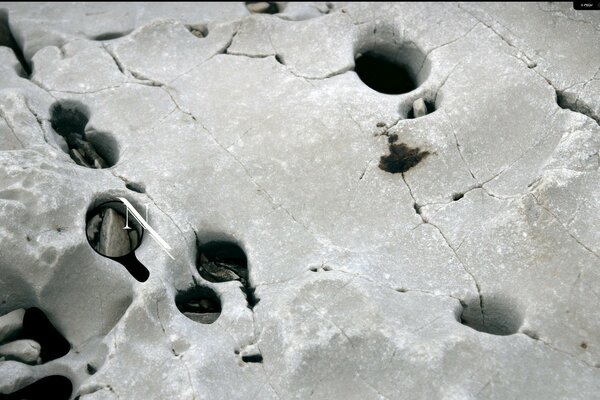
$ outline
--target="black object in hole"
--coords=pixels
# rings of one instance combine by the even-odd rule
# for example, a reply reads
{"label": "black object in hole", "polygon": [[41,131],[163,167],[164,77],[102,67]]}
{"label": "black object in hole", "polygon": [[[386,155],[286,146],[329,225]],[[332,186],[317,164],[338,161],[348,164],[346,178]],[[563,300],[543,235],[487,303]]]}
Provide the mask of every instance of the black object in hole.
{"label": "black object in hole", "polygon": [[196,322],[204,324],[211,324],[217,320],[221,313],[221,301],[215,292],[210,288],[202,286],[196,286],[189,290],[178,294],[175,299],[178,310],[188,318]]}
{"label": "black object in hole", "polygon": [[38,308],[33,307],[26,310],[23,321],[23,328],[19,338],[22,339],[30,339],[35,341],[41,345],[40,357],[43,364],[44,363],[59,358],[65,355],[70,351],[71,347],[70,343],[61,335],[46,316],[43,311]]}
{"label": "black object in hole", "polygon": [[413,76],[406,66],[393,62],[383,55],[373,52],[368,52],[356,58],[355,63],[355,71],[363,82],[371,88],[381,93],[388,94],[401,94],[409,92],[415,89],[417,85]]}
{"label": "black object in hole", "polygon": [[261,363],[263,362],[263,358],[261,354],[253,354],[251,355],[243,355],[241,358],[243,362],[248,363]]}

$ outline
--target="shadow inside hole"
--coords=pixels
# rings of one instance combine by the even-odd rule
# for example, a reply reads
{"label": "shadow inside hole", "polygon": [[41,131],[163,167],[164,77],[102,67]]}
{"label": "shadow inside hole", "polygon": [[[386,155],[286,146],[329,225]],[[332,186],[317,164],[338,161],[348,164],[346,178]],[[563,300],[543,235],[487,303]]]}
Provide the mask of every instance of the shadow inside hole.
{"label": "shadow inside hole", "polygon": [[89,244],[98,254],[111,259],[123,265],[136,280],[143,282],[149,278],[149,270],[135,257],[135,251],[141,244],[143,237],[144,230],[140,223],[128,212],[126,207],[121,201],[108,201],[97,206],[89,211],[86,216],[86,236]]}
{"label": "shadow inside hole", "polygon": [[241,282],[243,291],[245,295],[249,308],[252,309],[260,301],[255,295],[255,289],[250,285],[246,254],[238,245],[232,242],[222,241],[213,241],[199,246],[197,256],[197,269],[202,278],[210,282],[223,282],[237,280]]}
{"label": "shadow inside hole", "polygon": [[99,41],[104,41],[113,40],[127,35],[132,31],[123,31],[119,32],[117,31],[115,32],[108,32],[97,35],[93,37],[92,36],[92,40]]}
{"label": "shadow inside hole", "polygon": [[55,132],[63,138],[67,146],[65,150],[75,162],[79,165],[90,168],[107,168],[115,165],[118,160],[118,147],[117,143],[112,136],[106,133],[92,132],[87,136],[85,132],[85,128],[89,120],[89,110],[81,104],[74,102],[58,102],[53,104],[50,111],[51,115],[51,125]]}
{"label": "shadow inside hole", "polygon": [[504,336],[514,334],[518,332],[523,322],[523,317],[516,302],[506,297],[497,295],[493,295],[480,298],[474,298],[464,302],[462,312],[460,318],[461,323],[478,331],[491,334]]}
{"label": "shadow inside hole", "polygon": [[252,1],[248,2],[245,2],[246,7],[251,13],[270,14],[276,14],[281,12],[279,5],[275,2],[257,2]]}
{"label": "shadow inside hole", "polygon": [[176,305],[179,311],[188,318],[196,322],[204,324],[212,324],[217,320],[221,313],[221,302],[217,294],[210,288],[201,286],[197,286],[184,292],[177,294],[175,299]]}
{"label": "shadow inside hole", "polygon": [[369,87],[381,93],[388,94],[401,94],[409,92],[417,88],[416,78],[407,65],[397,62],[382,54],[374,51],[369,51],[363,54],[359,54],[355,60],[355,70],[360,79]]}
{"label": "shadow inside hole", "polygon": [[40,354],[41,362],[44,363],[61,357],[65,355],[70,351],[71,347],[70,343],[63,337],[46,316],[44,312],[38,308],[33,307],[26,310],[23,320],[23,327],[18,339],[30,339],[40,344]]}
{"label": "shadow inside hole", "polygon": [[71,397],[73,386],[70,380],[64,376],[56,375],[52,375],[43,378],[17,391],[7,395],[0,394],[0,400],[21,400],[25,399],[30,400],[46,400],[50,399],[55,400],[67,400]]}

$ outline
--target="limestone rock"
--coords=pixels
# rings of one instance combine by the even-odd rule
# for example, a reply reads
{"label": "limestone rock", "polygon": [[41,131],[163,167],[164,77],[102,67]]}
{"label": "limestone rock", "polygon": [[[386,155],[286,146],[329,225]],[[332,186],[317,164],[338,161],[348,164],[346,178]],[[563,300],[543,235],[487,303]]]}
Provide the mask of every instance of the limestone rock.
{"label": "limestone rock", "polygon": [[[0,32],[7,47],[0,46],[0,313],[0,346],[17,360],[0,360],[0,394],[12,393],[50,376],[62,376],[74,386],[65,399],[288,399],[594,399],[600,392],[600,319],[597,308],[600,279],[600,185],[599,18],[597,12],[577,12],[570,3],[349,3],[298,2],[252,5],[241,3],[3,3],[0,7]],[[36,346],[22,341],[22,309],[39,308],[68,343],[62,356],[34,367]],[[124,230],[125,214],[117,198],[126,198],[148,221],[168,249],[148,230]],[[129,272],[142,265],[150,278],[140,283]],[[207,252],[209,243],[228,244],[227,254]],[[53,349],[40,340],[40,356]],[[135,249],[135,257],[113,261]],[[120,207],[101,210],[111,200]]]}

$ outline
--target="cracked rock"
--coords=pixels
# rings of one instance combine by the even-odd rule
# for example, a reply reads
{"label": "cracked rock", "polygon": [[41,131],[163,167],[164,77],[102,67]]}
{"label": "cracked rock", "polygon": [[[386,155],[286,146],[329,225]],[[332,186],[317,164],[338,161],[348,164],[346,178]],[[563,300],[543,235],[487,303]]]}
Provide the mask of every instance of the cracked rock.
{"label": "cracked rock", "polygon": [[[65,399],[448,399],[595,399],[600,391],[600,273],[600,101],[600,22],[597,12],[575,11],[570,3],[442,3],[208,2],[198,3],[2,3],[0,11],[0,55],[0,355],[0,397]],[[127,198],[152,227],[142,229],[117,198]]]}

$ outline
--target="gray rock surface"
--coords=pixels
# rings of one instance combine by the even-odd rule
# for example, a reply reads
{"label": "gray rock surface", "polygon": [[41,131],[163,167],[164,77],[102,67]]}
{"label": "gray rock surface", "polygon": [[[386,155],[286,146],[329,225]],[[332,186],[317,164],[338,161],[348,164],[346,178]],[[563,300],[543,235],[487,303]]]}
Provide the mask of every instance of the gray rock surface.
{"label": "gray rock surface", "polygon": [[[72,347],[68,355],[34,366],[14,361],[0,361],[0,393],[10,393],[49,375],[68,376],[81,400],[128,399],[594,399],[600,392],[600,152],[600,11],[576,12],[570,3],[277,3],[277,14],[253,13],[241,3],[0,3],[18,48],[0,47],[0,316],[29,306],[41,308]],[[116,197],[126,197],[142,214],[148,204],[151,225],[172,248],[173,260],[145,233],[134,256],[151,272],[147,282],[137,282],[123,266],[95,252],[85,235],[101,235],[100,221],[85,225],[89,210]],[[416,89],[394,96],[369,88],[355,70],[355,56],[374,50],[405,69]],[[57,104],[69,104],[85,117],[84,137],[112,166],[100,169],[77,164],[51,110]],[[247,256],[247,279],[234,270],[225,278],[204,279],[199,272],[198,246],[215,241],[234,242]],[[429,153],[403,172],[391,173],[379,168],[381,156],[416,149]],[[408,118],[420,98],[427,107],[426,116]]]}

